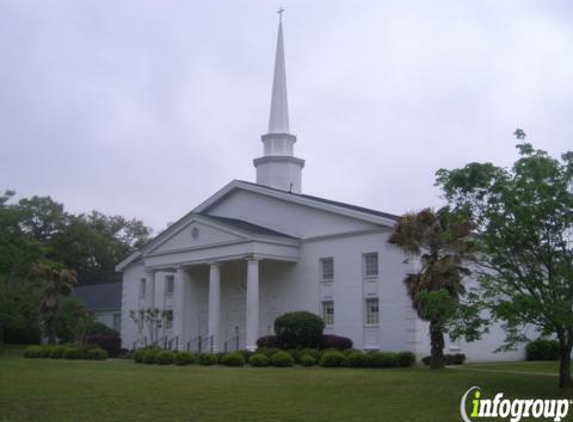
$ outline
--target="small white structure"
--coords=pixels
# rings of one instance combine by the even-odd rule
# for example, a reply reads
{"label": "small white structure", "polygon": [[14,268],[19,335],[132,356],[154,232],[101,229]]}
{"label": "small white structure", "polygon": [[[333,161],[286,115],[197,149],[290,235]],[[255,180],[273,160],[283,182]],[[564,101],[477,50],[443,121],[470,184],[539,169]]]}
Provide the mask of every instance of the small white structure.
{"label": "small white structure", "polygon": [[[268,133],[262,136],[264,155],[254,160],[256,183],[234,180],[117,266],[123,272],[122,339],[126,348],[147,344],[152,339],[130,317],[130,312],[146,308],[164,309],[167,319],[158,336],[173,347],[219,351],[240,348],[255,349],[258,337],[272,333],[275,317],[290,311],[307,310],[322,316],[326,324],[325,332],[350,337],[357,349],[408,350],[424,356],[429,353],[428,329],[412,309],[403,281],[407,273],[414,270],[413,263],[405,264],[403,254],[386,243],[397,216],[382,212],[303,194],[301,184],[304,161],[294,156],[295,137],[289,129],[282,23],[279,25],[269,127]],[[500,344],[501,332],[497,339],[492,337],[468,347],[462,344],[448,344],[446,352],[462,352],[475,360],[496,360],[520,357],[520,354],[493,355],[492,351]]]}

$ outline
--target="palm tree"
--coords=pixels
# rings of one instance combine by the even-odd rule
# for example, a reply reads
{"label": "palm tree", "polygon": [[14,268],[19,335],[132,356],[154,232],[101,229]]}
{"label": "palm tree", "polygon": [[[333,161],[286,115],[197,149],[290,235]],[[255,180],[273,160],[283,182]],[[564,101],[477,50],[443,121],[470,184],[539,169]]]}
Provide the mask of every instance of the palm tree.
{"label": "palm tree", "polygon": [[33,272],[36,277],[46,282],[40,298],[40,312],[43,318],[48,337],[49,344],[54,344],[56,341],[56,327],[58,318],[61,312],[62,304],[61,297],[70,295],[73,291],[74,286],[77,284],[76,271],[65,268],[43,264],[38,264],[33,267]]}
{"label": "palm tree", "polygon": [[[452,310],[466,292],[462,281],[463,277],[470,274],[470,270],[462,265],[465,257],[469,257],[472,243],[470,237],[472,226],[467,219],[459,215],[454,215],[445,207],[436,212],[430,208],[424,209],[416,213],[408,213],[399,218],[394,227],[388,242],[399,247],[408,255],[420,259],[420,268],[418,272],[408,274],[404,280],[413,308],[421,319],[429,322],[429,330],[431,345],[431,369],[439,369],[444,367],[443,355],[445,324],[452,317]],[[443,305],[444,297],[448,303],[448,307]],[[442,299],[442,305],[437,303]]]}

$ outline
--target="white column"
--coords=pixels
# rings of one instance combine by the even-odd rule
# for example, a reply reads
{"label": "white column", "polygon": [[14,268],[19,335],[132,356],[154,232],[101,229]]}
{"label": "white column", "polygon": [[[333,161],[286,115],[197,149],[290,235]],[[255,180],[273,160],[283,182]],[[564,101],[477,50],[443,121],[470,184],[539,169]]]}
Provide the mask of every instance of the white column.
{"label": "white column", "polygon": [[147,273],[147,277],[146,298],[145,296],[146,302],[146,306],[147,308],[151,308],[155,307],[155,290],[156,276],[155,271],[148,271]]}
{"label": "white column", "polygon": [[184,267],[181,266],[177,268],[174,281],[173,304],[173,326],[174,342],[177,336],[177,346],[179,349],[183,349],[185,344],[185,304],[186,290],[185,286],[186,282],[186,273]]}
{"label": "white column", "polygon": [[257,348],[256,343],[259,336],[259,261],[256,259],[247,259],[247,308],[246,313],[246,349],[252,351]]}
{"label": "white column", "polygon": [[[210,264],[209,289],[209,297],[208,320],[208,328],[209,336],[212,336],[213,342],[213,352],[217,352],[219,349],[220,334],[219,333],[220,328],[221,294],[220,269],[217,263]],[[208,348],[208,344],[204,346]]]}

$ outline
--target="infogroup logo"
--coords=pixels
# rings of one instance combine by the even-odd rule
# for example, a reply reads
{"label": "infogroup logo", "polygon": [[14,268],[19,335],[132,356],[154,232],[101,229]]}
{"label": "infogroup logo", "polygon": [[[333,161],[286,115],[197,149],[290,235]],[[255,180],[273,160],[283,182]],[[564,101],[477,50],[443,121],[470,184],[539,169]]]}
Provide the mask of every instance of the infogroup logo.
{"label": "infogroup logo", "polygon": [[[461,400],[460,409],[461,416],[464,422],[474,422],[480,418],[499,418],[508,419],[512,422],[518,422],[523,418],[549,419],[558,422],[563,420],[568,414],[570,405],[573,401],[566,399],[504,399],[504,393],[496,393],[493,399],[488,399],[482,398],[482,392],[480,387],[473,386],[464,393]],[[469,406],[467,402],[470,397],[471,394],[471,402]],[[470,408],[470,415],[466,414]]]}

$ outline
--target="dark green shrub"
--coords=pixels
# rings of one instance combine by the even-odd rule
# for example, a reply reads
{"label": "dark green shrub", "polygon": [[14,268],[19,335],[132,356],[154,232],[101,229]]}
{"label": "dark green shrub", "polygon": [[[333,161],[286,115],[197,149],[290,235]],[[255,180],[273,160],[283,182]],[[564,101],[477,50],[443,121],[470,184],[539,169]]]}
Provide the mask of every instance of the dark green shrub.
{"label": "dark green shrub", "polygon": [[159,365],[169,365],[173,363],[174,359],[174,352],[166,350],[165,350],[158,353],[155,358],[155,363]]}
{"label": "dark green shrub", "polygon": [[49,358],[53,349],[54,349],[55,345],[44,345],[40,347],[42,347],[41,356],[39,357],[45,358]]}
{"label": "dark green shrub", "polygon": [[41,358],[43,353],[43,349],[42,346],[34,345],[32,346],[28,346],[24,351],[24,357],[29,358]]}
{"label": "dark green shrub", "polygon": [[281,351],[281,349],[275,348],[260,348],[256,350],[257,355],[258,354],[263,354],[268,358],[274,354]]}
{"label": "dark green shrub", "polygon": [[323,354],[319,362],[320,366],[327,367],[340,367],[345,366],[346,362],[346,358],[343,353],[337,350],[329,351]]}
{"label": "dark green shrub", "polygon": [[398,366],[403,367],[412,367],[416,362],[416,357],[414,353],[408,351],[404,351],[397,354]]}
{"label": "dark green shrub", "polygon": [[216,356],[217,364],[221,364],[223,357],[227,354],[224,352],[216,352],[218,353],[214,353],[215,358]]}
{"label": "dark green shrub", "polygon": [[299,364],[301,358],[302,360],[302,356],[307,355],[309,355],[314,358],[315,362],[319,361],[321,357],[321,351],[317,349],[307,348],[306,349],[302,349],[299,354]]}
{"label": "dark green shrub", "polygon": [[266,367],[268,364],[268,359],[266,355],[258,353],[254,353],[249,359],[248,362],[250,366],[255,367]]}
{"label": "dark green shrub", "polygon": [[326,349],[331,349],[344,350],[351,349],[353,345],[352,340],[346,337],[335,335],[330,334],[322,336],[321,344],[321,348]]}
{"label": "dark green shrub", "polygon": [[279,348],[281,345],[277,336],[271,335],[267,336],[264,336],[259,338],[256,343],[258,349],[259,348]]}
{"label": "dark green shrub", "polygon": [[86,336],[97,335],[106,335],[119,337],[121,335],[116,331],[109,327],[104,324],[97,321],[92,321],[89,325],[86,331]]}
{"label": "dark green shrub", "polygon": [[365,368],[370,366],[370,359],[369,354],[357,350],[347,355],[347,364],[352,367],[359,368]]}
{"label": "dark green shrub", "polygon": [[288,353],[283,351],[281,351],[274,354],[270,357],[269,362],[271,366],[280,367],[292,367],[294,364],[294,360],[292,356]]}
{"label": "dark green shrub", "polygon": [[542,339],[538,339],[527,344],[526,349],[526,358],[528,361],[545,360],[559,360],[559,345],[557,341],[551,340]]}
{"label": "dark green shrub", "polygon": [[254,351],[244,350],[242,350],[238,351],[242,354],[246,362],[248,362],[250,358],[255,353]]}
{"label": "dark green shrub", "polygon": [[193,353],[186,351],[183,351],[176,353],[174,359],[174,363],[181,366],[183,365],[187,365],[195,363],[196,359],[196,355]]}
{"label": "dark green shrub", "polygon": [[77,347],[73,346],[70,346],[65,349],[63,356],[66,359],[72,360],[74,359],[78,359],[79,357],[79,351]]}
{"label": "dark green shrub", "polygon": [[86,342],[92,344],[96,344],[102,349],[107,350],[109,357],[119,357],[121,349],[121,339],[119,336],[111,335],[98,334],[96,335],[91,335],[86,337]]}
{"label": "dark green shrub", "polygon": [[313,366],[316,364],[316,360],[312,355],[308,354],[305,354],[300,357],[300,364],[305,367],[308,367]]}
{"label": "dark green shrub", "polygon": [[93,349],[88,352],[88,358],[92,360],[103,360],[108,359],[109,355],[107,351],[103,349]]}
{"label": "dark green shrub", "polygon": [[134,361],[136,363],[143,363],[143,359],[146,351],[145,349],[139,349],[132,352],[131,357]]}
{"label": "dark green shrub", "polygon": [[53,347],[50,354],[50,358],[55,359],[59,359],[63,358],[64,353],[66,349],[66,346],[62,345],[57,345]]}
{"label": "dark green shrub", "polygon": [[233,353],[228,353],[223,356],[221,360],[221,364],[227,366],[240,367],[245,365],[245,359],[242,353],[238,352],[231,352]]}
{"label": "dark green shrub", "polygon": [[78,352],[77,360],[78,359],[89,359],[89,354],[91,350],[100,349],[99,345],[95,344],[83,344],[79,346],[77,346]]}
{"label": "dark green shrub", "polygon": [[146,364],[154,364],[156,363],[156,359],[158,355],[161,351],[160,349],[145,349],[143,357],[142,362]]}
{"label": "dark green shrub", "polygon": [[466,357],[465,354],[459,353],[457,354],[448,354],[444,355],[444,363],[447,365],[463,365],[465,361]]}
{"label": "dark green shrub", "polygon": [[423,365],[428,366],[430,365],[431,361],[431,356],[424,356],[421,360],[423,364]]}
{"label": "dark green shrub", "polygon": [[398,357],[397,353],[391,352],[385,352],[375,351],[369,353],[370,365],[375,368],[390,368],[398,366]]}
{"label": "dark green shrub", "polygon": [[319,347],[322,341],[324,326],[324,321],[318,316],[306,311],[300,311],[287,313],[277,318],[274,323],[275,331],[281,346],[292,349],[311,347]]}
{"label": "dark green shrub", "polygon": [[200,365],[207,366],[216,365],[218,362],[217,356],[215,354],[209,353],[203,353],[199,355],[198,362]]}

